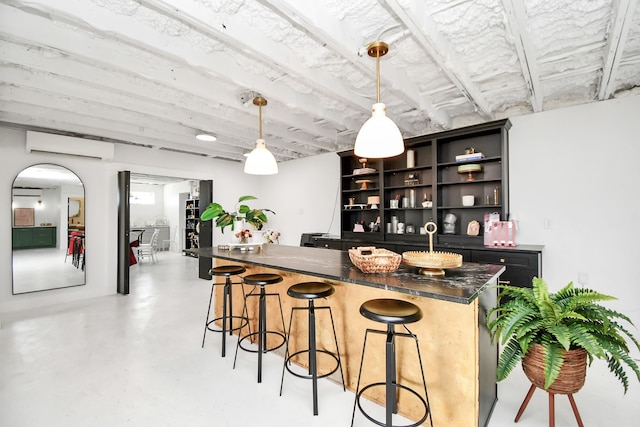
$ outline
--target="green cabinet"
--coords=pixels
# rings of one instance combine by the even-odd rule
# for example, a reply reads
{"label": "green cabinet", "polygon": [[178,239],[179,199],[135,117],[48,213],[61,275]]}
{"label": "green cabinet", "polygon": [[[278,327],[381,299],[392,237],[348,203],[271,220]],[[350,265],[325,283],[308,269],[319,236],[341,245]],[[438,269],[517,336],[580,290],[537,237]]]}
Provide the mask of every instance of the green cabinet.
{"label": "green cabinet", "polygon": [[54,248],[55,248],[57,243],[57,238],[56,227],[14,227],[12,230],[12,245],[13,249]]}

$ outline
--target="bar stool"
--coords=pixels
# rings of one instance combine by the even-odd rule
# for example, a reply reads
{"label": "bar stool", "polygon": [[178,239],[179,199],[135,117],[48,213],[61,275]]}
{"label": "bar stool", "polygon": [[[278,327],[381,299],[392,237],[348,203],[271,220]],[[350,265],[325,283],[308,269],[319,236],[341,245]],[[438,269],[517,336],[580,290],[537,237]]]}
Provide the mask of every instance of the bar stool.
{"label": "bar stool", "polygon": [[[392,299],[375,299],[364,302],[360,308],[360,314],[366,318],[376,322],[385,323],[387,327],[386,331],[371,329],[367,329],[365,334],[352,416],[351,427],[354,421],[356,406],[367,419],[378,425],[386,427],[397,427],[392,424],[392,415],[397,412],[397,389],[400,388],[407,391],[418,398],[421,402],[425,412],[419,421],[402,427],[414,427],[422,424],[428,417],[431,426],[433,427],[432,417],[417,336],[412,333],[404,324],[418,322],[422,317],[422,313],[419,307],[409,302]],[[415,341],[424,389],[424,398],[416,391],[406,386],[397,383],[395,344],[395,337],[404,337],[411,338]],[[378,382],[370,384],[360,389],[360,383],[366,347],[367,337],[371,333],[386,335],[385,367],[386,373],[385,382]],[[386,417],[384,422],[374,419],[361,407],[360,400],[363,393],[371,387],[385,386],[385,409]],[[407,332],[395,332],[395,325],[402,325]]]}
{"label": "bar stool", "polygon": [[[314,300],[328,297],[334,293],[334,287],[328,283],[318,282],[302,282],[294,285],[288,288],[287,294],[292,298],[308,300],[308,307],[292,307],[291,311],[289,328],[287,334],[288,337],[285,348],[285,357],[281,379],[280,396],[282,394],[285,369],[295,376],[301,378],[312,380],[313,400],[313,411],[314,415],[318,415],[317,382],[318,378],[323,378],[328,376],[340,369],[341,379],[345,392],[344,378],[339,351],[335,326],[333,319],[331,306],[324,306],[318,307],[314,305]],[[308,348],[289,354],[289,342],[291,338],[291,329],[295,310],[304,310],[308,311]],[[336,349],[335,353],[322,349],[317,349],[315,310],[327,310],[329,311]],[[299,374],[290,369],[291,360],[296,356],[307,352],[309,362],[308,375]],[[329,356],[335,360],[336,365],[331,371],[319,375],[317,368],[317,359],[318,353],[323,353]]]}
{"label": "bar stool", "polygon": [[[279,293],[266,293],[265,286],[275,284],[280,282],[284,279],[278,274],[261,273],[248,275],[243,277],[243,284],[254,285],[254,289],[246,296],[245,300],[250,297],[259,297],[258,314],[258,330],[243,336],[238,340],[234,361],[234,370],[237,358],[238,348],[248,352],[258,353],[258,383],[262,383],[262,355],[267,352],[275,350],[281,347],[285,343],[286,339],[285,334],[274,330],[267,329],[266,302],[266,296],[277,296],[282,322],[282,330],[285,330],[284,318],[282,308],[280,297]],[[247,347],[243,347],[242,342],[248,338],[252,341],[253,337],[257,335],[258,339],[258,350]],[[267,335],[274,335],[282,338],[282,342],[271,347],[267,345]],[[259,285],[259,294],[254,292]]]}
{"label": "bar stool", "polygon": [[[202,343],[202,349],[204,346],[207,331],[218,332],[222,334],[222,357],[226,357],[226,332],[232,335],[233,331],[239,330],[248,325],[250,331],[249,321],[247,313],[245,292],[244,291],[244,286],[242,282],[231,282],[231,276],[242,274],[246,271],[246,268],[236,265],[225,265],[209,269],[209,274],[216,277],[225,276],[225,282],[221,283],[212,282],[210,298]],[[210,311],[213,299],[214,287],[224,285],[223,298],[223,309],[222,316],[209,320]],[[245,299],[241,316],[233,315],[232,284],[240,284],[243,288],[243,298]],[[213,329],[213,325],[220,320],[222,321],[222,329]],[[233,319],[238,319],[241,321],[239,326],[233,326]],[[229,328],[227,328],[227,320],[229,323]]]}

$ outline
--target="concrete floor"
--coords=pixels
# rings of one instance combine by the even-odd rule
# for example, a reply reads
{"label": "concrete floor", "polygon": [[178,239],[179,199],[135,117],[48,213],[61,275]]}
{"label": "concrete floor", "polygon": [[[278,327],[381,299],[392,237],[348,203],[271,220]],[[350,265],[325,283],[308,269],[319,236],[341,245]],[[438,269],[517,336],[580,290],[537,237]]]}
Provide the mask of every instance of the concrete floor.
{"label": "concrete floor", "polygon": [[[286,376],[283,397],[279,396],[282,360],[278,355],[266,354],[262,385],[256,383],[256,354],[240,352],[236,368],[232,370],[235,339],[229,338],[227,358],[220,358],[220,334],[208,334],[205,348],[200,347],[210,288],[209,282],[197,278],[197,260],[168,252],[159,254],[158,263],[132,266],[132,283],[130,296],[116,295],[5,316],[0,333],[0,427],[74,426],[215,426],[349,426],[354,395],[329,380],[320,381],[320,415],[312,416],[310,382]],[[629,393],[624,396],[622,386],[608,372],[605,363],[596,360],[588,372],[587,384],[575,397],[586,426],[638,426],[640,418],[640,383],[633,381]],[[514,425],[513,418],[530,385],[518,368],[509,378],[499,384],[499,400],[488,427],[514,426],[528,427],[548,425],[546,393],[537,391],[519,423]],[[565,396],[556,397],[556,423],[557,427],[577,425]],[[356,426],[371,426],[362,416],[356,416]],[[438,408],[433,408],[436,427],[456,427],[437,424]]]}

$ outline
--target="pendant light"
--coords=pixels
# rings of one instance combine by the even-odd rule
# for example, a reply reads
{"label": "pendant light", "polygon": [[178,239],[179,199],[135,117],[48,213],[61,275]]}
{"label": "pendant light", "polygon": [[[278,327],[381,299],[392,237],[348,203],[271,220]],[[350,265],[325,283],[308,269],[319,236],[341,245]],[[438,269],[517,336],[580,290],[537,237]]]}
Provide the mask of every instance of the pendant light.
{"label": "pendant light", "polygon": [[368,56],[376,58],[376,79],[377,101],[372,108],[372,117],[367,120],[362,127],[357,135],[354,150],[355,155],[359,157],[372,158],[383,158],[396,156],[404,152],[404,143],[400,131],[395,123],[391,119],[386,116],[386,105],[380,101],[380,57],[385,55],[388,51],[388,45],[383,42],[379,41],[370,43],[367,47]]}
{"label": "pendant light", "polygon": [[257,96],[253,100],[253,104],[259,107],[259,139],[256,140],[256,146],[247,157],[245,161],[244,172],[248,174],[259,175],[270,175],[278,173],[278,166],[274,156],[266,147],[266,143],[262,135],[262,107],[268,104],[265,98]]}

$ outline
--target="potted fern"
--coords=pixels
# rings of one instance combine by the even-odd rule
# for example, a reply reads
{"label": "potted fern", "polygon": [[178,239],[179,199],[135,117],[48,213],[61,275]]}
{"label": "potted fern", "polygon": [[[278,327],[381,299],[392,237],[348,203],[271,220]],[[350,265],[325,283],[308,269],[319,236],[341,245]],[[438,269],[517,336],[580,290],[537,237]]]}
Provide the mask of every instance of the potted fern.
{"label": "potted fern", "polygon": [[[523,288],[507,285],[499,285],[501,304],[487,312],[487,322],[492,341],[499,340],[504,347],[498,361],[497,377],[499,381],[505,379],[520,361],[526,374],[534,385],[550,392],[571,395],[583,386],[586,373],[587,359],[589,364],[596,358],[606,360],[610,371],[622,384],[626,393],[630,382],[624,367],[630,368],[640,382],[640,370],[637,363],[630,355],[630,345],[640,350],[640,343],[624,326],[621,321],[633,325],[630,319],[623,314],[603,306],[599,302],[613,300],[617,298],[588,289],[574,287],[572,282],[554,294],[549,292],[547,283],[542,278],[533,278],[533,288]],[[579,366],[564,379],[560,373],[567,370],[570,361],[576,359]]]}
{"label": "potted fern", "polygon": [[266,213],[276,214],[272,210],[266,209],[253,209],[242,203],[249,200],[256,200],[256,196],[246,195],[240,197],[235,206],[235,211],[231,212],[227,211],[218,203],[214,202],[208,205],[201,215],[201,221],[215,220],[215,226],[220,228],[223,234],[226,227],[230,225],[232,232],[235,228],[236,222],[242,222],[242,231],[244,231],[244,225],[249,224],[255,227],[259,231],[268,220]]}

